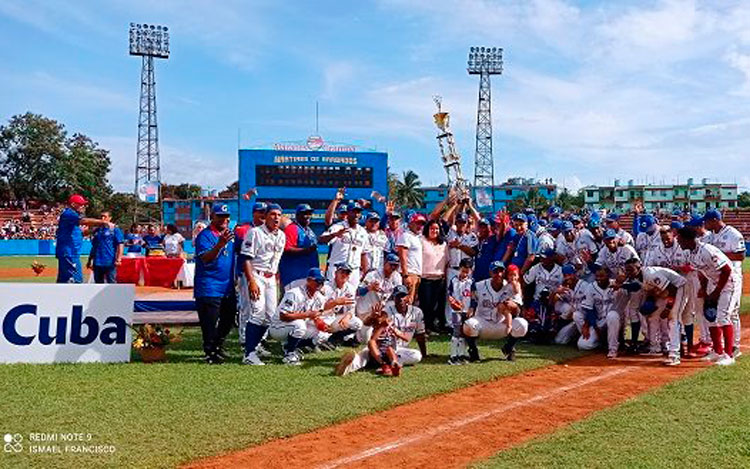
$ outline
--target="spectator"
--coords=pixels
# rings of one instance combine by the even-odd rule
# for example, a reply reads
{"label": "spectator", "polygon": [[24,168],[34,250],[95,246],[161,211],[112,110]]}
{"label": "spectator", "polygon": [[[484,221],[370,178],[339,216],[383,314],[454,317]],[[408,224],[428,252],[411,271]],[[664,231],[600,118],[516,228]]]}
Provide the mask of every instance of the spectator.
{"label": "spectator", "polygon": [[145,245],[147,251],[153,249],[162,248],[164,239],[162,235],[160,235],[159,231],[156,225],[150,224],[147,229],[147,234],[143,236],[143,241]]}
{"label": "spectator", "polygon": [[[100,284],[104,283],[109,284],[116,283],[116,269],[120,264],[124,249],[123,242],[123,232],[117,227],[102,226],[95,229],[92,236],[92,247],[87,264],[87,268],[93,270],[95,283]],[[101,220],[108,223],[111,222],[111,215],[109,211],[105,211],[101,213]]]}
{"label": "spectator", "polygon": [[133,223],[130,228],[128,232],[125,236],[125,245],[127,248],[127,253],[131,254],[141,254],[143,246],[143,240],[141,234],[141,227],[138,223]]}
{"label": "spectator", "polygon": [[166,227],[166,234],[163,239],[165,255],[168,257],[175,258],[183,257],[184,253],[184,237],[179,232],[178,228],[173,224],[168,224]]}
{"label": "spectator", "polygon": [[422,245],[422,262],[421,277],[418,290],[419,304],[424,314],[425,324],[428,329],[436,333],[442,332],[445,327],[445,308],[446,296],[445,275],[448,257],[448,245],[445,241],[441,227],[437,220],[429,220],[424,227],[421,241]]}
{"label": "spectator", "polygon": [[311,268],[319,267],[317,236],[310,227],[313,211],[310,205],[302,203],[296,207],[295,220],[284,228],[286,239],[284,251],[280,261],[279,274],[283,288],[293,281],[306,277]]}
{"label": "spectator", "polygon": [[396,243],[398,253],[400,262],[401,273],[404,284],[407,287],[409,295],[407,301],[412,305],[416,297],[422,273],[422,268],[423,246],[421,240],[421,233],[426,221],[424,215],[417,213],[413,213],[409,219],[409,223],[407,229],[402,232]]}

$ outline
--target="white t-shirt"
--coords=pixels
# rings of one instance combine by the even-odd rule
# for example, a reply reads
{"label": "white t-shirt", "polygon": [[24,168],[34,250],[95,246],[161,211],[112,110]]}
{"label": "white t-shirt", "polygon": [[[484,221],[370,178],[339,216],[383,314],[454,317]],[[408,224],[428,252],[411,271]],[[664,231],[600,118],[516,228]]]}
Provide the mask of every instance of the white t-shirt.
{"label": "white t-shirt", "polygon": [[182,252],[181,243],[184,242],[184,238],[179,232],[174,234],[169,234],[165,235],[164,240],[164,248],[165,254],[170,255],[178,255]]}
{"label": "white t-shirt", "polygon": [[340,237],[333,238],[329,243],[330,247],[330,254],[328,262],[329,268],[345,262],[349,264],[352,268],[357,269],[361,268],[361,256],[370,247],[368,234],[364,227],[358,225],[351,227],[347,221],[334,223],[323,235],[329,235],[348,228],[348,232]]}
{"label": "white t-shirt", "polygon": [[396,246],[406,248],[406,270],[408,274],[422,275],[422,265],[423,249],[421,235],[413,233],[410,229],[406,229],[396,242]]}
{"label": "white t-shirt", "polygon": [[248,231],[243,241],[241,253],[252,261],[253,269],[275,275],[278,271],[279,262],[283,253],[286,241],[286,237],[283,231],[278,229],[274,232],[269,231],[266,225],[263,224]]}

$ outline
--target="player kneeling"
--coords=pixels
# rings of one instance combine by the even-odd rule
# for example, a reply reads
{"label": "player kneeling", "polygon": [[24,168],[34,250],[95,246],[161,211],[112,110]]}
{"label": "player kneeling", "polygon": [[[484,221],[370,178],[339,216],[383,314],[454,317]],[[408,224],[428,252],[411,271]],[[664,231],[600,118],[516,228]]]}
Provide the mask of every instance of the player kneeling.
{"label": "player kneeling", "polygon": [[595,281],[587,290],[586,295],[581,304],[581,308],[572,315],[581,335],[577,344],[580,350],[594,350],[600,346],[600,338],[607,337],[608,352],[607,358],[616,359],[619,345],[620,316],[614,308],[614,299],[615,293],[610,276],[610,272],[608,268],[601,266],[595,271]]}
{"label": "player kneeling", "polygon": [[504,279],[505,267],[501,261],[494,261],[490,266],[491,278],[475,284],[472,290],[471,305],[467,314],[468,318],[464,323],[463,330],[468,346],[469,358],[472,362],[480,360],[479,354],[476,343],[478,339],[498,340],[507,337],[507,343],[501,348],[508,361],[515,361],[515,344],[528,332],[528,323],[525,319],[518,317],[522,303],[519,269],[513,265],[508,269],[507,284]]}

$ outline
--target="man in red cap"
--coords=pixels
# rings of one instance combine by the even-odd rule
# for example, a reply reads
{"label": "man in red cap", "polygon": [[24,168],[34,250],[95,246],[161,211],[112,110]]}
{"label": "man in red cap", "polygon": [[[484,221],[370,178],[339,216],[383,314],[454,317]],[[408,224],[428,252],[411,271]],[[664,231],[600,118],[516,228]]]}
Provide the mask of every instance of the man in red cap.
{"label": "man in red cap", "polygon": [[68,199],[68,207],[64,209],[59,218],[56,239],[56,256],[58,260],[58,268],[57,283],[82,283],[83,279],[80,259],[83,236],[80,225],[93,226],[105,226],[111,229],[115,227],[113,223],[99,219],[82,217],[88,201],[81,195],[75,194]]}

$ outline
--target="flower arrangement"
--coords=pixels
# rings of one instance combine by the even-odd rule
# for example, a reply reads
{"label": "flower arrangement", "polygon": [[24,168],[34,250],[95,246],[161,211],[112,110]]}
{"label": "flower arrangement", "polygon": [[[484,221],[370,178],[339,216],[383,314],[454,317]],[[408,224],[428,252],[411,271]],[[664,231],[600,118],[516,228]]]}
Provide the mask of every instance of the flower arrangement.
{"label": "flower arrangement", "polygon": [[146,324],[136,327],[132,327],[135,334],[133,341],[133,348],[139,351],[144,362],[161,361],[165,361],[165,349],[169,344],[181,341],[181,331],[174,333],[167,328],[157,325]]}

